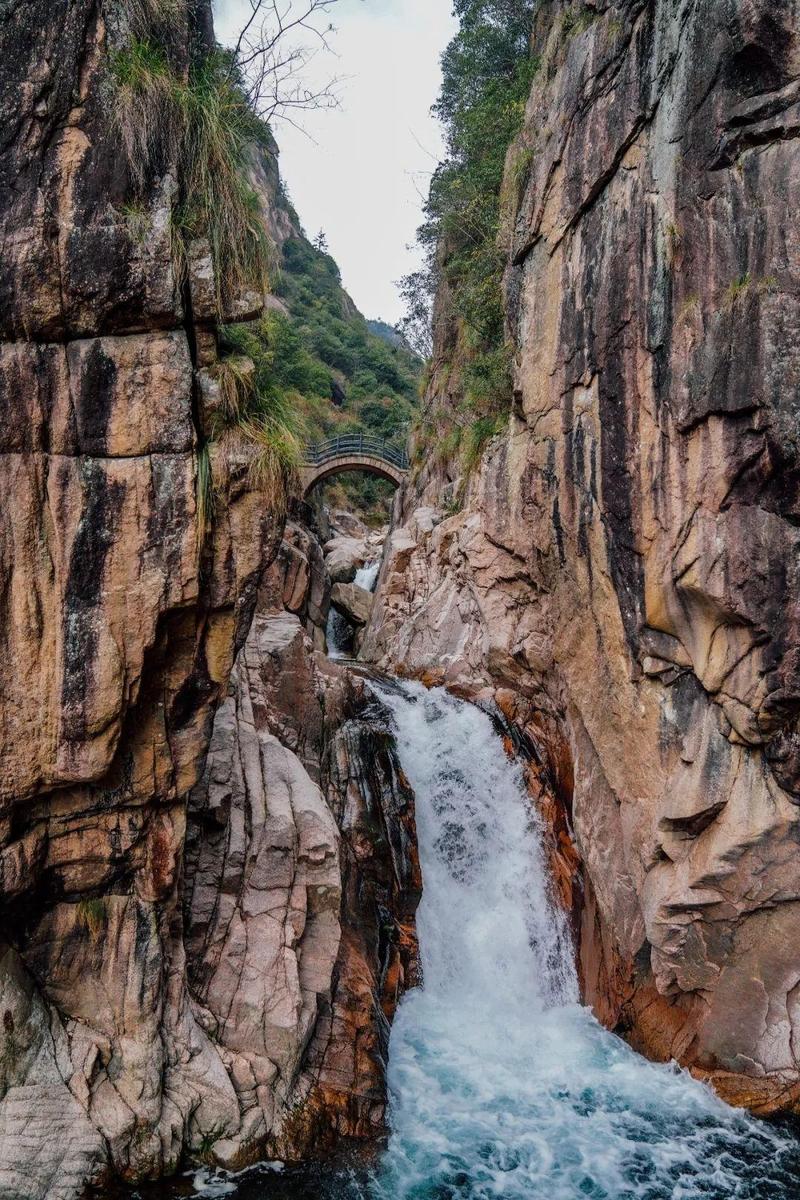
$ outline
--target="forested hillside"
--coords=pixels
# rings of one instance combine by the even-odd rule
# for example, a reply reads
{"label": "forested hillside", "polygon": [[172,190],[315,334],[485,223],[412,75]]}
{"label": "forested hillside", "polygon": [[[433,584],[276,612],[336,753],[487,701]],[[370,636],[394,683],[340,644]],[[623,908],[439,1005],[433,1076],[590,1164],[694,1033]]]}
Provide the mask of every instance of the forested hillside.
{"label": "forested hillside", "polygon": [[[277,177],[274,161],[278,152],[272,143],[266,151],[274,157],[268,167],[283,220],[278,222],[278,245],[271,275],[272,303],[265,315],[254,324],[231,326],[225,330],[224,345],[230,356],[245,355],[256,364],[256,388],[301,443],[362,431],[403,442],[417,411],[421,360],[384,321],[367,322],[343,287],[340,272],[321,235],[312,243],[305,234],[296,213]],[[327,502],[354,507],[371,521],[382,521],[388,513],[393,488],[381,480],[361,474],[339,478],[325,489]]]}
{"label": "forested hillside", "polygon": [[460,28],[442,56],[442,85],[435,110],[445,133],[446,154],[433,176],[418,239],[425,254],[424,266],[402,282],[408,312],[403,327],[412,341],[432,354],[435,347],[428,344],[431,326],[440,347],[447,327],[446,372],[436,371],[436,386],[449,392],[452,402],[427,404],[416,441],[417,465],[430,460],[431,449],[440,462],[450,462],[464,479],[478,463],[485,444],[505,426],[511,406],[511,347],[505,333],[502,282],[506,259],[508,230],[502,227],[502,213],[526,182],[532,159],[531,149],[513,143],[522,125],[526,100],[539,67],[539,57],[531,51],[531,33],[535,4],[530,0],[455,0],[454,9]]}

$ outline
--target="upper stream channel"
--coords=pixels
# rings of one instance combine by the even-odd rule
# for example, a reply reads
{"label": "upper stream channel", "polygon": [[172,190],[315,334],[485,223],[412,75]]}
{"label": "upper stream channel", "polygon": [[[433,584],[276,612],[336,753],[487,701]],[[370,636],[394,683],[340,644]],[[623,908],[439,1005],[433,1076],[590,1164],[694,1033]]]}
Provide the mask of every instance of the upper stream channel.
{"label": "upper stream channel", "polygon": [[793,1134],[724,1105],[709,1089],[673,1067],[650,1064],[601,1026],[580,1002],[568,927],[551,897],[541,830],[518,765],[508,757],[489,715],[439,689],[428,691],[417,683],[373,684],[383,722],[390,713],[401,763],[414,789],[424,891],[417,918],[425,984],[404,997],[392,1030],[388,1070],[391,1134],[383,1155],[371,1173],[292,1170],[264,1164],[234,1177],[195,1175],[192,1183],[206,1196],[230,1196],[238,1200],[484,1200],[503,1196],[504,1200],[693,1200],[734,1197],[763,1200],[800,1197],[800,1147]]}

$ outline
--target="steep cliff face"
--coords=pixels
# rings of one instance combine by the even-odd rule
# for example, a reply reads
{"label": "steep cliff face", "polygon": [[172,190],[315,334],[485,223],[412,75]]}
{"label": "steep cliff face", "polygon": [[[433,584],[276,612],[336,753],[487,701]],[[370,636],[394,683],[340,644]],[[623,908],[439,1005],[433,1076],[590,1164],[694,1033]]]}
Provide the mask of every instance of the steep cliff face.
{"label": "steep cliff face", "polygon": [[385,1131],[385,1070],[389,1024],[403,989],[417,981],[416,948],[413,921],[421,887],[416,845],[413,796],[399,768],[389,734],[363,712],[374,705],[360,680],[313,651],[313,641],[293,603],[314,630],[312,595],[326,591],[319,544],[305,529],[291,522],[282,551],[262,582],[254,620],[232,674],[228,695],[218,711],[204,776],[191,795],[187,841],[185,909],[191,991],[234,1083],[237,1106],[208,1148],[217,1162],[237,1166],[266,1154],[291,1159],[341,1148],[344,1139],[376,1139]]}
{"label": "steep cliff face", "polygon": [[[125,2],[6,4],[0,34],[0,115],[5,135],[0,163],[0,462],[4,512],[0,528],[0,674],[2,938],[0,1064],[0,1195],[71,1197],[110,1167],[134,1179],[174,1168],[184,1147],[198,1148],[234,1102],[233,1087],[187,993],[179,892],[187,796],[202,767],[215,707],[249,623],[262,566],[274,551],[281,529],[233,466],[219,496],[214,532],[201,547],[196,499],[200,393],[197,372],[214,362],[216,309],[204,297],[213,268],[202,245],[191,247],[188,280],[176,274],[170,236],[180,171],[169,143],[160,147],[159,166],[134,189],[116,121],[110,63],[149,6]],[[210,16],[204,3],[170,5],[170,54],[180,70],[209,43]],[[230,318],[258,301],[230,297]]]}
{"label": "steep cliff face", "polygon": [[[507,434],[493,443],[467,486],[461,511],[442,510],[458,470],[426,467],[399,502],[364,654],[388,666],[476,689],[504,689],[534,705],[533,732],[550,771],[552,800],[572,822],[584,888],[579,946],[585,994],[603,1020],[655,1059],[675,1058],[714,1083],[725,1097],[763,1111],[796,1106],[800,1091],[797,941],[800,907],[794,859],[800,835],[798,749],[798,331],[798,246],[792,208],[798,184],[799,7],[791,0],[600,1],[590,4],[543,3],[537,12],[534,50],[541,58],[522,132],[510,158],[505,309],[515,353],[513,408]],[[446,408],[459,381],[441,371],[458,338],[452,326],[441,329],[428,405]]]}

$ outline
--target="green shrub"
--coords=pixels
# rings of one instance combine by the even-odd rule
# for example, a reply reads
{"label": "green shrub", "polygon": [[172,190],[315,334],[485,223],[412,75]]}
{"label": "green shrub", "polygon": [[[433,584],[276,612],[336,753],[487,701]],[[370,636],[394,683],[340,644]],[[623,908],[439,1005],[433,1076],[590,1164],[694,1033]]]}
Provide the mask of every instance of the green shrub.
{"label": "green shrub", "polygon": [[480,462],[483,451],[490,441],[501,433],[505,427],[506,418],[499,415],[478,418],[464,430],[461,459],[464,476],[468,477]]}
{"label": "green shrub", "polygon": [[[445,126],[447,156],[434,174],[425,210],[426,220],[417,234],[427,256],[426,268],[403,281],[410,328],[418,325],[420,313],[431,306],[431,294],[444,278],[459,333],[462,402],[449,418],[455,428],[440,444],[439,455],[460,447],[463,463],[470,469],[485,440],[502,426],[501,416],[509,410],[512,395],[511,360],[505,337],[502,282],[506,251],[501,245],[501,198],[507,149],[521,128],[526,103],[539,62],[529,51],[535,0],[455,0],[459,29],[443,55],[443,84],[435,110]],[[524,148],[510,166],[510,181],[517,186],[530,168],[533,151]]]}
{"label": "green shrub", "polygon": [[511,347],[504,343],[492,349],[483,349],[473,354],[463,370],[462,383],[466,407],[481,416],[490,415],[508,411],[512,390],[511,359]]}

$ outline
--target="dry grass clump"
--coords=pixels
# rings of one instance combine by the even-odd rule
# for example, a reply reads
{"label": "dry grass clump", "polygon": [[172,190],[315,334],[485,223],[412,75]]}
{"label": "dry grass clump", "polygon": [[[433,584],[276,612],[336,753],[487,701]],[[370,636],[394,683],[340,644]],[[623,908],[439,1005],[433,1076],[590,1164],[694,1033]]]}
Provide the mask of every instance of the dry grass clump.
{"label": "dry grass clump", "polygon": [[175,78],[164,50],[148,41],[135,40],[128,48],[113,56],[112,65],[116,87],[115,116],[135,190],[140,194],[151,174],[163,174],[176,161],[181,132],[176,104]]}
{"label": "dry grass clump", "polygon": [[289,498],[297,492],[299,481],[299,467],[302,461],[303,445],[296,432],[281,425],[267,415],[263,415],[242,423],[239,427],[242,436],[255,452],[249,467],[250,485],[264,495],[266,503],[270,509],[280,515],[286,512]]}
{"label": "dry grass clump", "polygon": [[216,376],[219,384],[221,396],[221,415],[223,422],[227,425],[238,422],[252,407],[256,394],[255,368],[251,359],[241,355],[231,354],[221,359],[216,367]]}
{"label": "dry grass clump", "polygon": [[218,310],[222,313],[227,301],[247,286],[266,291],[270,262],[270,247],[261,216],[259,200],[249,180],[249,157],[252,145],[266,139],[265,129],[250,110],[228,53],[214,50],[192,66],[184,79],[177,73],[163,47],[150,39],[136,39],[112,58],[112,70],[116,88],[116,118],[135,189],[141,193],[150,177],[178,168],[181,200],[173,216],[174,258],[180,278],[185,270],[187,241],[205,236],[210,244],[215,271]]}
{"label": "dry grass clump", "polygon": [[173,29],[182,10],[186,7],[185,0],[125,0],[125,7],[132,34],[138,37],[145,37],[159,30]]}
{"label": "dry grass clump", "polygon": [[224,299],[249,284],[263,291],[267,289],[270,261],[270,248],[260,210],[260,202],[249,180],[249,158],[252,146],[265,140],[265,129],[253,114],[232,70],[229,54],[216,51],[191,70],[188,84],[177,92],[182,126],[181,150],[186,199],[183,211],[183,222],[187,237],[206,236],[210,242],[217,280],[218,302],[221,308]]}

